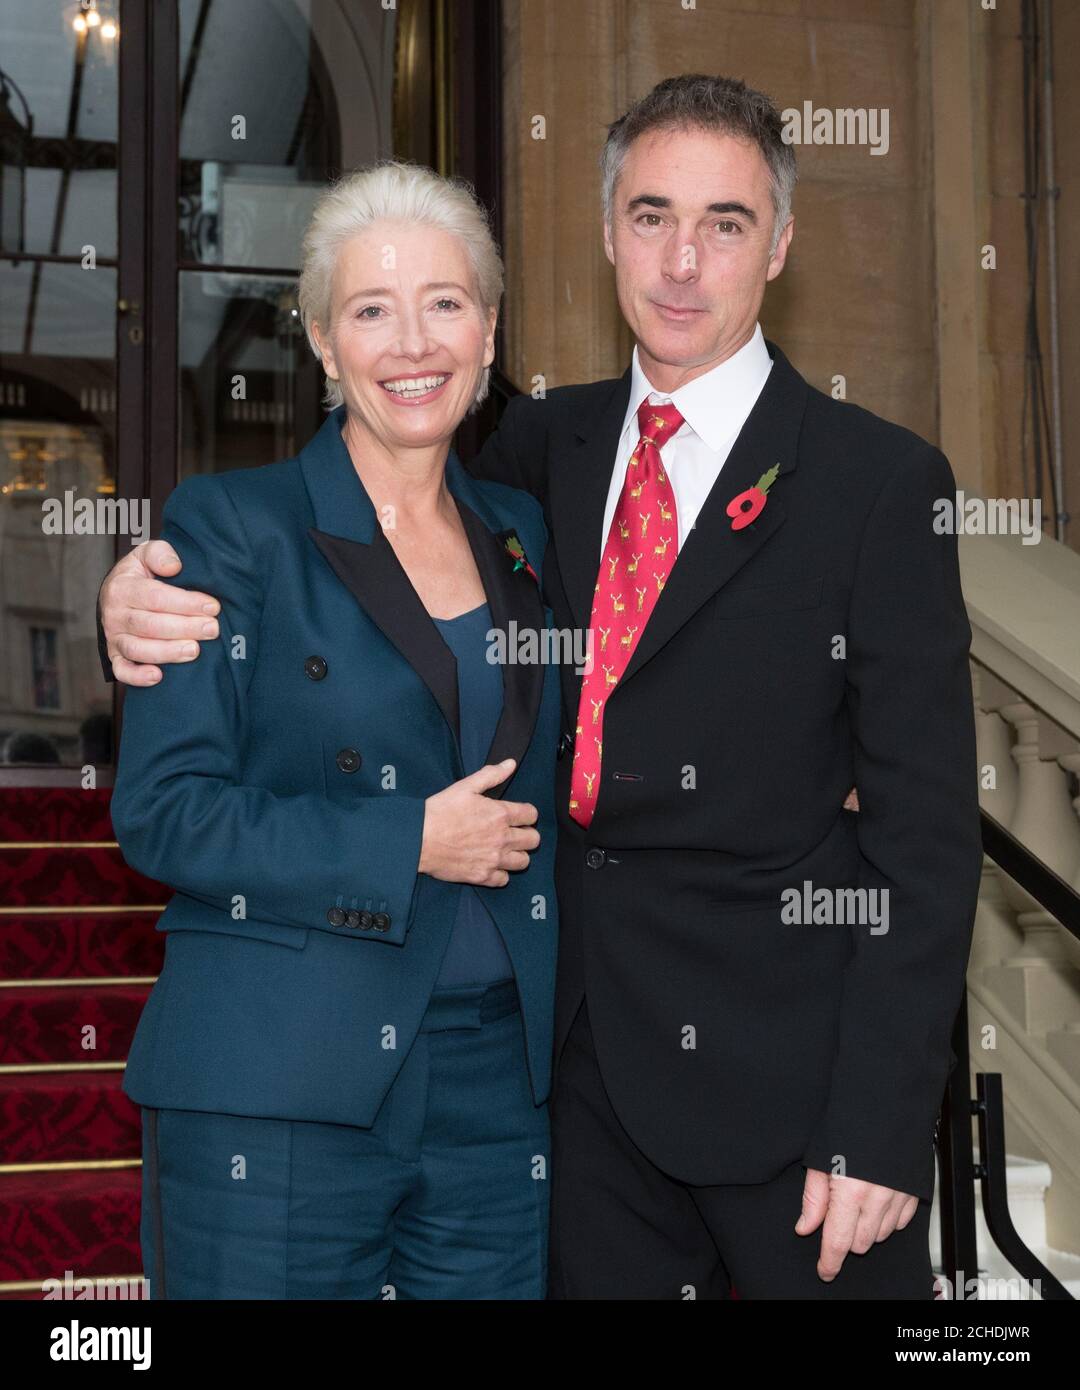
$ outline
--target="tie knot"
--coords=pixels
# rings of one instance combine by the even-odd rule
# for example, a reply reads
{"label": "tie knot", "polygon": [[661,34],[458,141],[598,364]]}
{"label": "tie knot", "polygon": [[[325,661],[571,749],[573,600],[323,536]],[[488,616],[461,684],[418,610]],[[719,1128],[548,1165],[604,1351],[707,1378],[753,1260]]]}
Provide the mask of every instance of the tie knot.
{"label": "tie knot", "polygon": [[636,413],[641,436],[650,440],[659,448],[677,431],[683,422],[683,417],[677,408],[673,403],[654,405],[646,397]]}

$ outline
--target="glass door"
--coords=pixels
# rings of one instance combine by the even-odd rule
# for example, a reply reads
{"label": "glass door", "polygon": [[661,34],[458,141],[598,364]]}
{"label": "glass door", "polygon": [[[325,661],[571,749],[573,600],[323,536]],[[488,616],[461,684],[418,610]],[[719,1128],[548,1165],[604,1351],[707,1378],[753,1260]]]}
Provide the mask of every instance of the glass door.
{"label": "glass door", "polygon": [[0,0],[0,567],[0,769],[17,777],[30,770],[108,766],[111,762],[112,697],[96,664],[95,598],[100,576],[112,561],[118,535],[143,519],[117,496],[118,74],[119,23],[115,4],[102,0],[88,7],[53,0]]}
{"label": "glass door", "polygon": [[234,0],[226,4],[179,0],[177,74],[179,84],[177,192],[179,361],[179,475],[265,463],[293,454],[315,432],[321,420],[319,373],[299,321],[295,287],[303,232],[318,194],[341,172],[393,155],[393,92],[398,10],[378,4],[341,4],[334,0]]}
{"label": "glass door", "polygon": [[162,505],[178,480],[192,473],[258,465],[296,453],[322,423],[319,375],[297,315],[295,285],[303,230],[318,192],[336,176],[390,154],[466,175],[492,208],[498,233],[499,6],[492,0],[153,0],[0,0],[0,783],[111,782],[114,688],[101,679],[95,627],[97,589],[117,553],[159,532]]}

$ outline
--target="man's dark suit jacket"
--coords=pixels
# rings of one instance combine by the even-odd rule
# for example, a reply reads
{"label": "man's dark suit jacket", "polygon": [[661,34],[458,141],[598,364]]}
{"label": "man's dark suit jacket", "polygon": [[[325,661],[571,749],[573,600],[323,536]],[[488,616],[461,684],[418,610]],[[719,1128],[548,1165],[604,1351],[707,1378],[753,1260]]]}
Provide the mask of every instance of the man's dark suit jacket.
{"label": "man's dark suit jacket", "polygon": [[[968,623],[960,586],[955,537],[933,530],[933,503],[956,493],[944,454],[913,433],[812,389],[773,343],[774,364],[605,710],[601,777],[595,815],[586,832],[567,813],[580,680],[572,665],[562,667],[564,730],[557,769],[559,934],[555,1061],[584,996],[606,1089],[625,1130],[656,1166],[691,1184],[753,1183],[769,1179],[795,1161],[930,1198],[935,1124],[953,1057],[949,1037],[962,996],[981,865]],[[630,371],[621,378],[514,398],[470,472],[529,490],[542,501],[550,535],[543,567],[545,596],[560,629],[587,629],[600,557],[603,513],[630,391]],[[888,889],[888,926],[782,921],[782,892],[811,889]],[[775,464],[780,470],[757,521],[735,532],[725,506]],[[851,786],[858,786],[859,813],[841,809]]]}

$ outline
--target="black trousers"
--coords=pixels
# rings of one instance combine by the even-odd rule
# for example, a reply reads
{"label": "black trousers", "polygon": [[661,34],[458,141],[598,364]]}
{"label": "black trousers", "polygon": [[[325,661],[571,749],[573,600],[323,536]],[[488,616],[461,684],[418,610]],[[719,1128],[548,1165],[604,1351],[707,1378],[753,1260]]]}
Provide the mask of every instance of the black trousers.
{"label": "black trousers", "polygon": [[877,1299],[932,1300],[933,1280],[928,1241],[930,1202],[922,1200],[909,1224],[863,1254],[849,1253],[833,1282],[822,1281],[816,1271],[822,1228],[805,1237],[793,1232],[800,1212],[805,1170],[798,1162],[764,1183],[697,1187],[676,1180],[655,1166],[624,1131],[608,1099],[597,1063],[585,1004],[576,1017],[556,1069],[551,1103],[552,1169],[549,1299],[727,1299],[733,1283],[738,1299]]}

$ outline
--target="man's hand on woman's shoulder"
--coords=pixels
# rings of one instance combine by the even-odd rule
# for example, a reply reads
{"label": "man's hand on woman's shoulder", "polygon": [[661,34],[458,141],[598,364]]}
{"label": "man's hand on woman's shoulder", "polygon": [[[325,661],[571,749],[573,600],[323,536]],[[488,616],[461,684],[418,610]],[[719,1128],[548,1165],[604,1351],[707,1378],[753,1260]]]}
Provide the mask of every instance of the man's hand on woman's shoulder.
{"label": "man's hand on woman's shoulder", "polygon": [[117,563],[106,577],[99,595],[100,616],[114,675],[118,681],[135,686],[150,686],[162,680],[161,665],[187,662],[199,657],[200,641],[219,637],[219,602],[210,595],[161,582],[178,574],[182,566],[175,549],[165,540],[152,540],[135,547]]}

